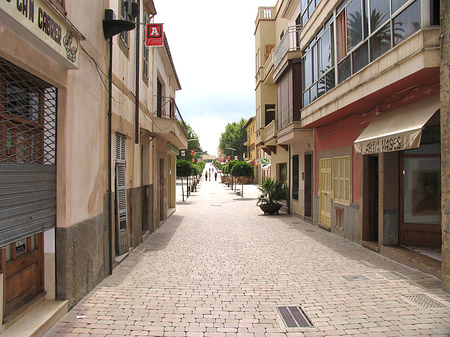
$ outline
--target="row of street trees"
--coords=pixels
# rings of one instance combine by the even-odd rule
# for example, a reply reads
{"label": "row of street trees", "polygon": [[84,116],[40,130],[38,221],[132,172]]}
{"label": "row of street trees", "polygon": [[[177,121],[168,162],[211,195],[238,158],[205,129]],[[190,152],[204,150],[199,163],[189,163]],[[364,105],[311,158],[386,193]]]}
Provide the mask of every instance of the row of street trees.
{"label": "row of street trees", "polygon": [[177,159],[177,177],[181,177],[182,185],[182,199],[184,202],[184,187],[183,178],[186,178],[186,182],[188,187],[187,190],[187,198],[189,195],[189,178],[193,176],[194,180],[193,186],[195,187],[197,183],[196,179],[200,177],[205,167],[205,162],[193,163],[183,159]]}
{"label": "row of street trees", "polygon": [[254,168],[250,163],[243,161],[237,161],[233,160],[227,164],[223,165],[216,161],[213,164],[217,170],[221,170],[223,174],[231,176],[231,187],[233,190],[233,182],[234,182],[233,178],[236,178],[236,180],[241,182],[241,195],[243,198],[243,189],[244,179],[253,177],[254,173]]}

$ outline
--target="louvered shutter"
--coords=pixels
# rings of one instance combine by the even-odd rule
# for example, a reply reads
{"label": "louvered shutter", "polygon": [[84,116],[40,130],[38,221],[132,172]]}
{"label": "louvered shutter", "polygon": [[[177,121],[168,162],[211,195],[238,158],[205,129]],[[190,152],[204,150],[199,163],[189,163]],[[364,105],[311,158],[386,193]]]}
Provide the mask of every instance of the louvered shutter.
{"label": "louvered shutter", "polygon": [[116,195],[117,217],[117,221],[119,230],[127,230],[127,209],[126,186],[126,180],[125,176],[126,166],[125,164],[116,163]]}
{"label": "louvered shutter", "polygon": [[116,192],[117,224],[118,230],[122,231],[127,229],[127,207],[126,184],[126,151],[125,153],[126,145],[126,136],[120,134],[116,134]]}

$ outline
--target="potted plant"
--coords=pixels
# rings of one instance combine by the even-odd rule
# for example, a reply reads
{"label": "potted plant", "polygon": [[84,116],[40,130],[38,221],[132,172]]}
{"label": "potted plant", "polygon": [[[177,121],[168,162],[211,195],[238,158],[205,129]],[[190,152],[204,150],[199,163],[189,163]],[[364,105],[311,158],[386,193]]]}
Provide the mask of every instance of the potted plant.
{"label": "potted plant", "polygon": [[258,187],[258,190],[262,193],[258,198],[257,206],[259,205],[264,214],[273,214],[278,213],[282,205],[278,201],[284,199],[286,187],[284,182],[280,180],[277,181],[270,178],[265,178],[262,182]]}

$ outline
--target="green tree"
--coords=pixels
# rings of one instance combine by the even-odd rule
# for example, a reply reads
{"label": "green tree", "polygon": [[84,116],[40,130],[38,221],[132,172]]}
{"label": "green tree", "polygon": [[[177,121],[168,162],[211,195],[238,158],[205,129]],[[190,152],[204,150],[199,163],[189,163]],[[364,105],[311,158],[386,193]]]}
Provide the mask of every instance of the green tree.
{"label": "green tree", "polygon": [[247,140],[247,132],[243,127],[247,121],[243,118],[238,122],[228,123],[224,131],[221,135],[219,143],[219,147],[222,153],[223,153],[227,156],[229,156],[233,159],[234,156],[238,156],[238,159],[243,160],[243,154],[246,153],[246,148],[243,143]]}
{"label": "green tree", "polygon": [[242,189],[241,192],[241,197],[243,197],[243,184],[244,178],[248,177],[248,178],[253,176],[254,172],[254,168],[253,167],[250,163],[244,161],[240,161],[235,163],[233,167],[232,166],[231,175],[234,177],[241,178]]}
{"label": "green tree", "polygon": [[176,171],[177,177],[181,177],[182,183],[182,199],[184,202],[184,194],[183,177],[184,177],[188,178],[192,173],[193,169],[192,167],[192,163],[189,162],[183,159],[178,159],[176,163]]}

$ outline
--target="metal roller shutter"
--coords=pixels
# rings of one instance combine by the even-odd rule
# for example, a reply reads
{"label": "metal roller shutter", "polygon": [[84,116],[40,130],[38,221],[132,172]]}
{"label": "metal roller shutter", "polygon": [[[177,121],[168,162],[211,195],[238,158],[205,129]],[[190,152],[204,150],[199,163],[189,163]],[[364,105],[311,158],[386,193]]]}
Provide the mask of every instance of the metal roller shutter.
{"label": "metal roller shutter", "polygon": [[57,89],[33,75],[32,75],[0,57],[0,247],[17,240],[43,231],[56,226],[56,139]]}

